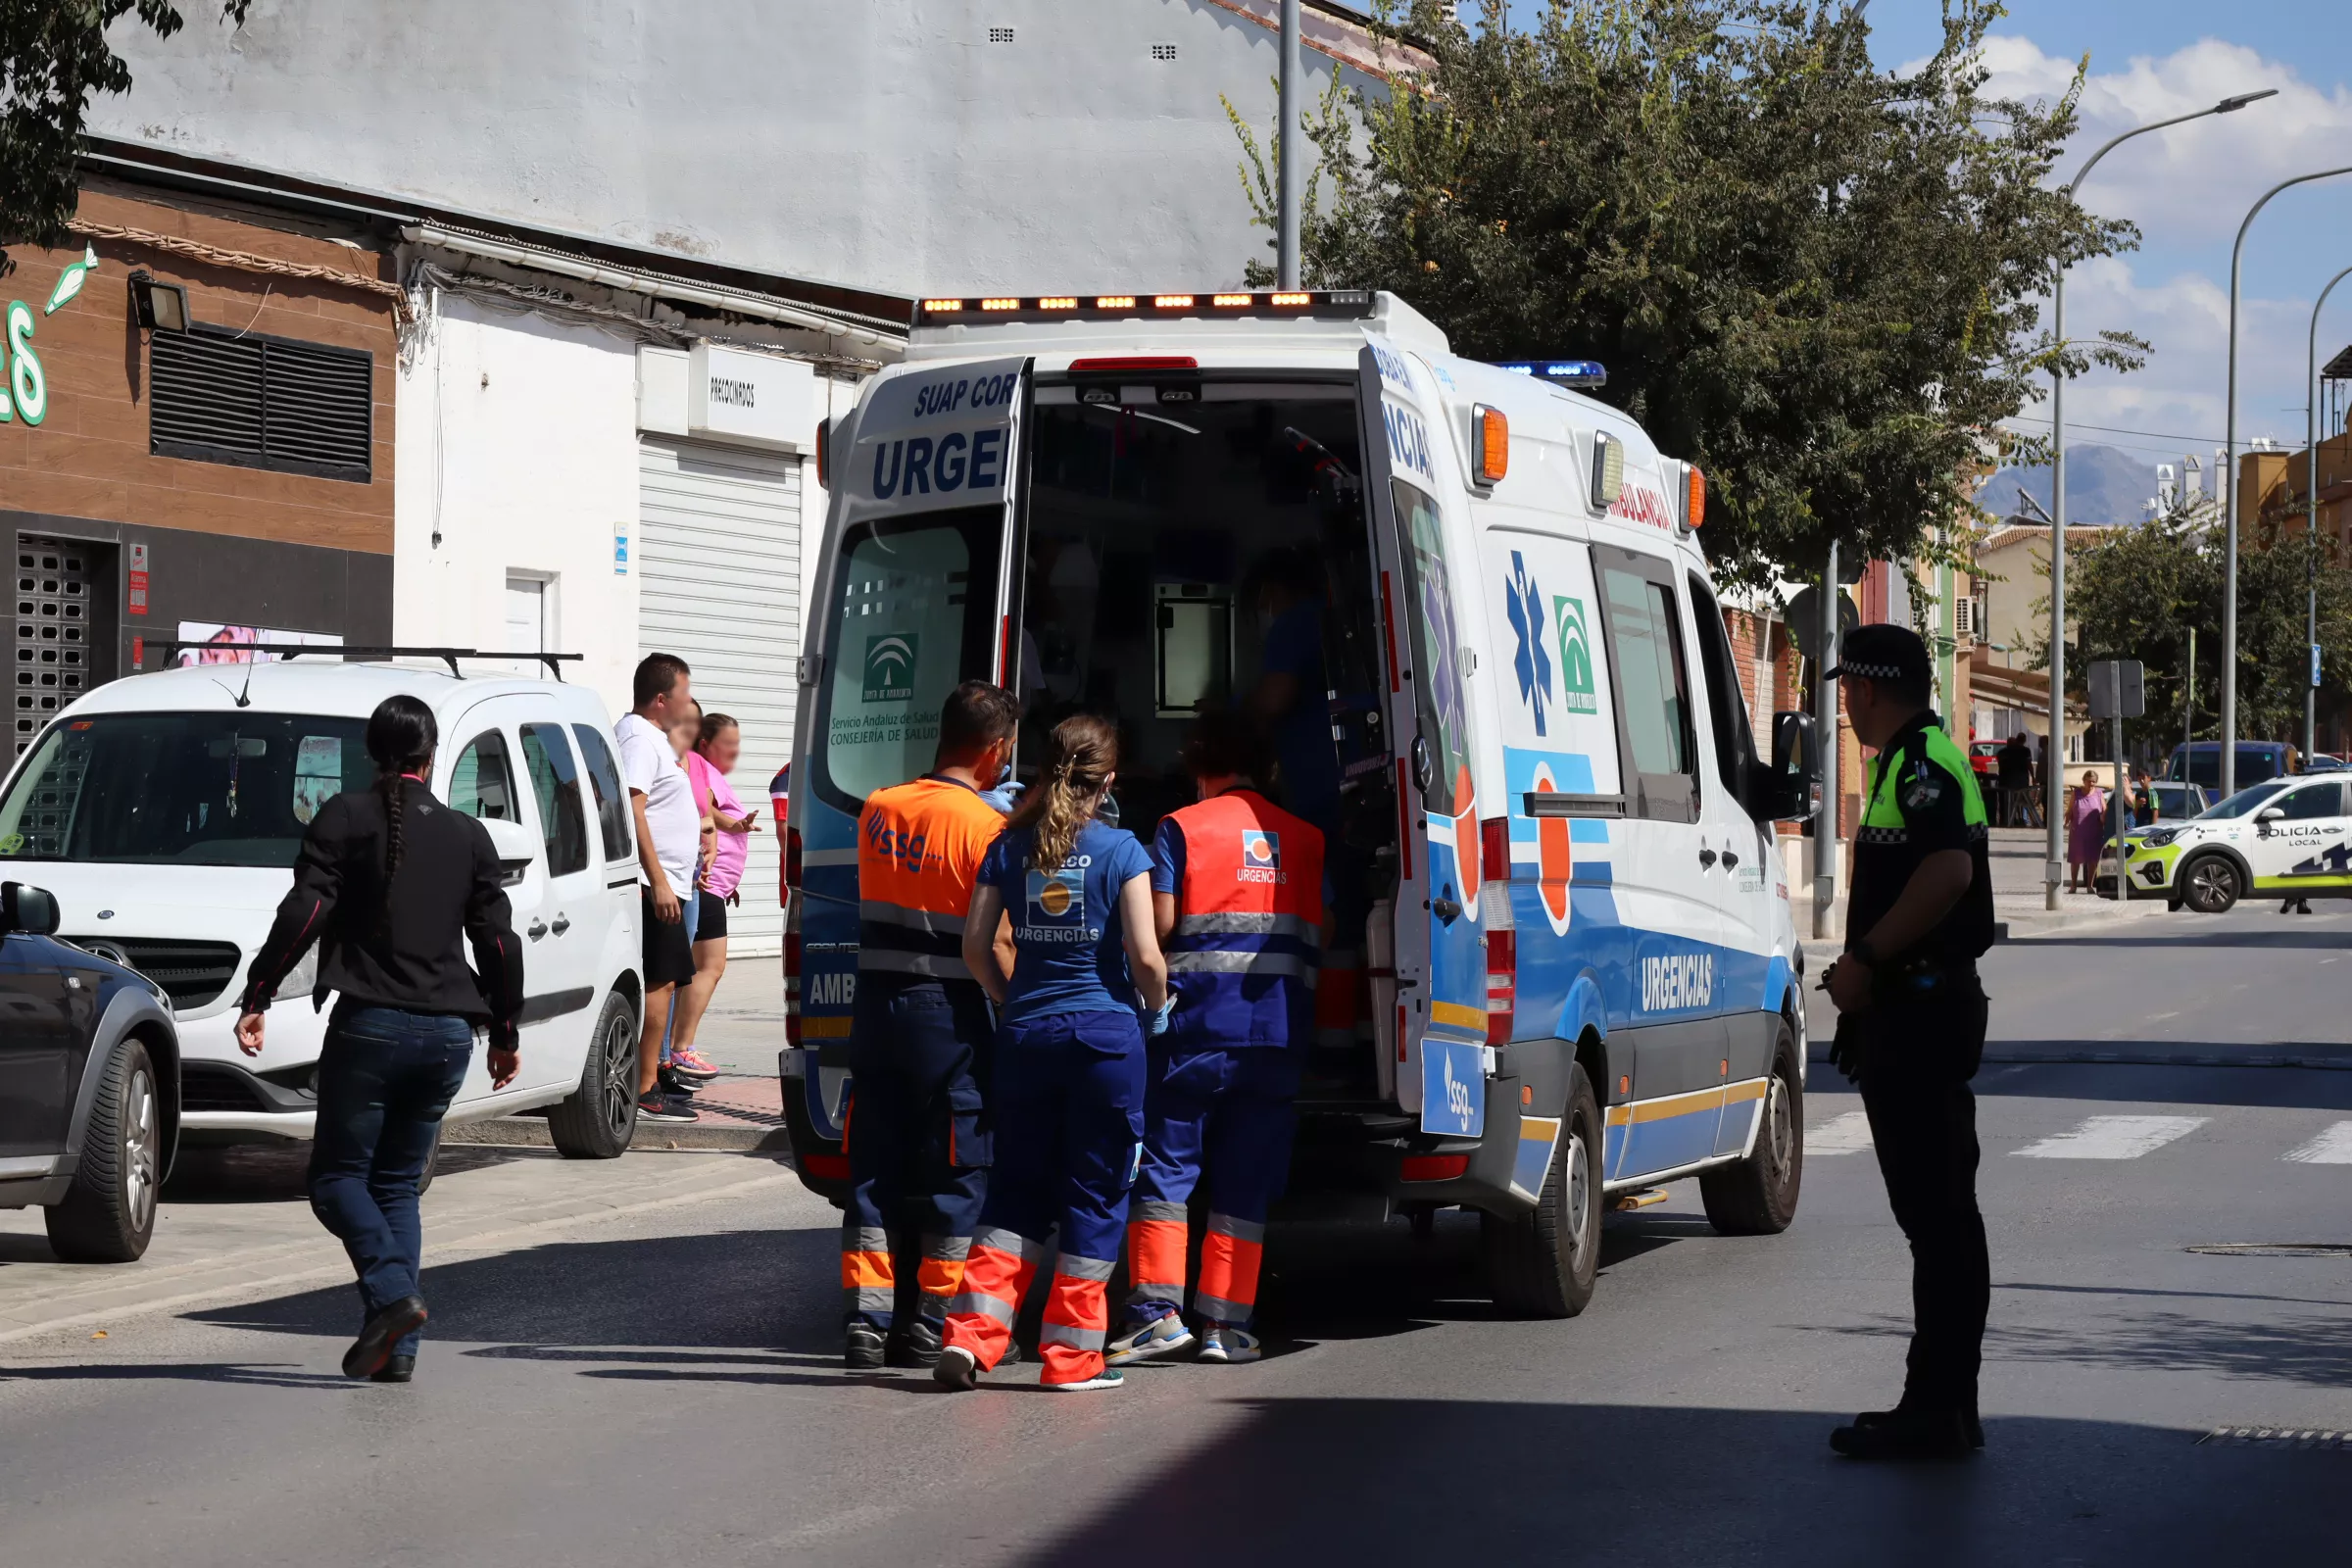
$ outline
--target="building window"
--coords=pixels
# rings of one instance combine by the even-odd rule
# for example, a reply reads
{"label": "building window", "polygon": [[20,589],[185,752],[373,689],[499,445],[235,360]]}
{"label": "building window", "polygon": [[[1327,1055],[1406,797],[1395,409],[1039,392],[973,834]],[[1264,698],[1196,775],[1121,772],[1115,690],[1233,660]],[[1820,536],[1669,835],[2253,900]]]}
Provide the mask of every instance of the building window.
{"label": "building window", "polygon": [[366,483],[371,478],[372,357],[365,351],[193,325],[186,332],[156,331],[149,336],[151,449],[152,454]]}
{"label": "building window", "polygon": [[1179,53],[1175,43],[1155,43],[1151,46],[1151,58],[1155,61],[1174,61]]}
{"label": "building window", "polygon": [[993,44],[998,43],[1008,44],[1014,42],[1015,28],[1008,26],[991,26],[988,30],[988,41]]}

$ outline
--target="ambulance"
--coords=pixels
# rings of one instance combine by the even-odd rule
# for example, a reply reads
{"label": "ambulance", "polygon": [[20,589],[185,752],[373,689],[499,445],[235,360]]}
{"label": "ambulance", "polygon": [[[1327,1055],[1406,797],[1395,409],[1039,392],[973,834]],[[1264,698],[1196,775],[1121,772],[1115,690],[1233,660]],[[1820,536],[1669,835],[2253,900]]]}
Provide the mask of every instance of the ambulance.
{"label": "ambulance", "polygon": [[1282,760],[1274,795],[1325,828],[1340,935],[1324,961],[1290,1191],[1278,1218],[1377,1218],[1459,1206],[1478,1211],[1494,1298],[1516,1315],[1572,1316],[1592,1294],[1603,1212],[1665,1181],[1696,1176],[1709,1219],[1724,1233],[1778,1233],[1794,1215],[1802,1172],[1803,966],[1775,824],[1811,815],[1819,793],[1810,717],[1781,713],[1761,749],[1742,699],[1740,665],[1699,544],[1706,483],[1619,412],[1577,390],[1604,373],[1585,361],[1492,365],[1455,357],[1437,326],[1391,294],[1348,291],[937,298],[922,301],[905,363],[879,373],[819,440],[831,502],[801,680],[789,827],[784,1108],[802,1180],[838,1202],[849,1177],[841,1143],[858,955],[857,818],[867,794],[930,770],[941,701],[963,678],[994,679],[1025,705],[1014,778],[1033,776],[1046,730],[1072,710],[1113,714],[1121,729],[1118,820],[1148,844],[1161,816],[1193,799],[1178,758],[1188,723],[1206,705],[1259,713]]}

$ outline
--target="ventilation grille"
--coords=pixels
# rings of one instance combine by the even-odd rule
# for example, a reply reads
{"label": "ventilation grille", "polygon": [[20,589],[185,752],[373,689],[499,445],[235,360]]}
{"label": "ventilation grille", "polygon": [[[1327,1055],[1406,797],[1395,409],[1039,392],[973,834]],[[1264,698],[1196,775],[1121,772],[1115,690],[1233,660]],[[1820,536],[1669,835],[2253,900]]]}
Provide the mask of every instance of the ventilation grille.
{"label": "ventilation grille", "polygon": [[163,988],[176,1009],[185,1010],[206,1005],[220,998],[236,975],[242,956],[236,944],[193,939],[167,939],[92,934],[67,937],[67,941],[125,964]]}
{"label": "ventilation grille", "polygon": [[183,1065],[180,1078],[181,1109],[188,1112],[264,1112],[270,1108],[248,1079],[233,1067],[223,1064],[190,1062]]}
{"label": "ventilation grille", "polygon": [[[16,625],[14,754],[23,753],[60,710],[83,694],[89,685],[90,556],[85,546],[23,534],[19,539]],[[30,839],[43,836],[29,811],[22,828]]]}
{"label": "ventilation grille", "polygon": [[1178,57],[1178,46],[1174,43],[1155,43],[1150,46],[1150,57],[1155,61],[1175,61]]}
{"label": "ventilation grille", "polygon": [[988,30],[988,41],[993,44],[1000,43],[1009,44],[1013,42],[1015,37],[1015,28],[1008,26],[990,26]]}
{"label": "ventilation grille", "polygon": [[198,327],[184,332],[157,331],[150,336],[151,397],[151,449],[154,454],[361,482],[371,476],[372,361],[368,353],[293,340],[235,334]]}

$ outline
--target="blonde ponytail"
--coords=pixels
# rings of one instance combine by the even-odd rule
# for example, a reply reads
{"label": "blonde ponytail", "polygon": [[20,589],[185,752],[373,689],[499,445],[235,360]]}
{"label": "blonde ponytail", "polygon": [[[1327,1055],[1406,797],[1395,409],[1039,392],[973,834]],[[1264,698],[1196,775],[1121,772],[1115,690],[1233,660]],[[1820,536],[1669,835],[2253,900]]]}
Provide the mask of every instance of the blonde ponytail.
{"label": "blonde ponytail", "polygon": [[1036,830],[1029,868],[1048,872],[1060,869],[1118,762],[1117,733],[1111,720],[1081,713],[1061,721],[1051,733],[1045,774],[1025,795],[1007,824],[1007,832],[1032,827]]}

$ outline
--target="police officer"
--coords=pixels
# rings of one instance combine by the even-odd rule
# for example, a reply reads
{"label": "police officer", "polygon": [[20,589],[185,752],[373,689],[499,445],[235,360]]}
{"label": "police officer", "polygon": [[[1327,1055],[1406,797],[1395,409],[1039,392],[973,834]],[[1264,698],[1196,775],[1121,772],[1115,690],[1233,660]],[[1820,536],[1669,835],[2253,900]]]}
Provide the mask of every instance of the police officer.
{"label": "police officer", "polygon": [[1143,1153],[1128,1228],[1130,1290],[1124,1330],[1108,1350],[1112,1365],[1170,1354],[1196,1343],[1180,1314],[1185,1293],[1189,1200],[1205,1179],[1208,1215],[1192,1307],[1201,1324],[1198,1359],[1231,1365],[1259,1359],[1259,1342],[1251,1332],[1268,1212],[1288,1177],[1302,1054],[1313,1035],[1315,983],[1326,933],[1323,833],[1259,795],[1256,736],[1235,715],[1212,711],[1197,721],[1185,755],[1200,800],[1162,819],[1153,846],[1152,903],[1176,1006],[1165,1034],[1152,1042]]}
{"label": "police officer", "polygon": [[1855,1458],[1959,1458],[1983,1442],[1977,1415],[1977,1382],[1989,1298],[1988,1249],[1974,1188],[1979,1156],[1971,1080],[1981,1062],[1987,1006],[1975,964],[1993,937],[1985,809],[1970,762],[1931,710],[1930,659],[1923,641],[1908,628],[1873,623],[1846,637],[1841,664],[1828,673],[1842,681],[1845,707],[1858,740],[1878,751],[1854,846],[1846,947],[1823,980],[1840,1014],[1835,1060],[1859,1089],[1892,1210],[1912,1248],[1915,1325],[1903,1396],[1893,1410],[1864,1414],[1832,1434],[1832,1447]]}
{"label": "police officer", "polygon": [[[847,1317],[845,1362],[852,1368],[936,1365],[949,1299],[957,1292],[983,1198],[988,1158],[984,1110],[994,1031],[986,998],[961,954],[964,917],[981,863],[1004,820],[980,792],[997,784],[1012,750],[1019,709],[1010,694],[984,681],[960,684],[945,703],[932,773],[871,795],[859,819],[860,952],[854,1021],[852,1101],[843,1123],[853,1185],[843,1220],[841,1272]],[[892,1234],[911,1213],[920,1231],[916,1314],[910,1323],[894,1322],[898,1276]]]}

